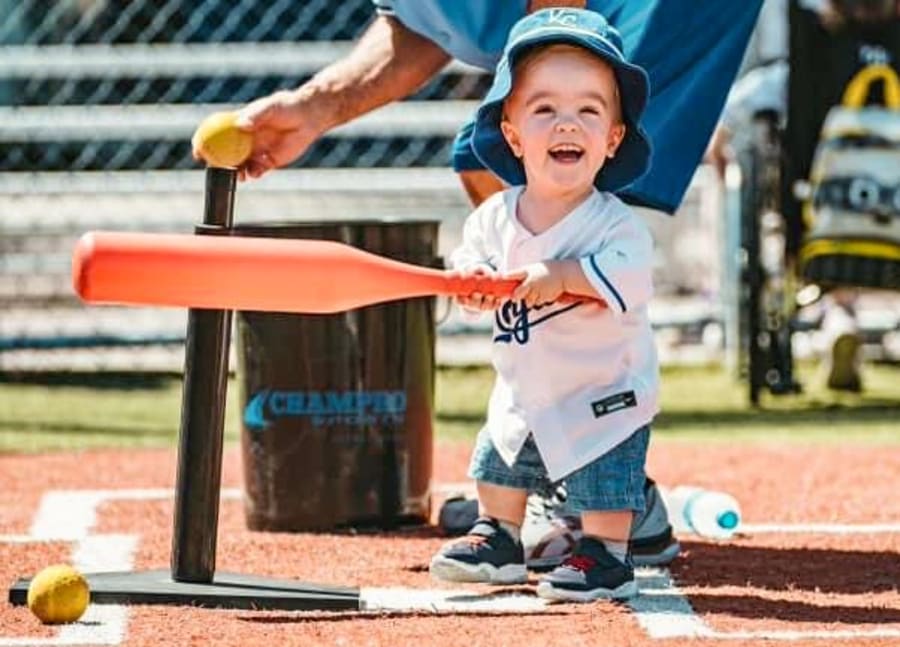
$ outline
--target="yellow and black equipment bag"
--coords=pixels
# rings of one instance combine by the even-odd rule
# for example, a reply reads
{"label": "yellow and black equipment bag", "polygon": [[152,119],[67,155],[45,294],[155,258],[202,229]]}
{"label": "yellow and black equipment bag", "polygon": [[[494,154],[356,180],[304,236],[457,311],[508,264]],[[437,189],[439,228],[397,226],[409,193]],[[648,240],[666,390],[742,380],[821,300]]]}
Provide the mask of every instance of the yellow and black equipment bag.
{"label": "yellow and black equipment bag", "polygon": [[[862,68],[847,85],[841,103],[828,112],[813,159],[807,194],[802,207],[807,230],[800,250],[800,273],[805,280],[825,287],[850,286],[900,290],[900,83],[896,70],[886,64],[873,64]],[[877,81],[883,84],[883,105],[865,105],[872,87]]]}

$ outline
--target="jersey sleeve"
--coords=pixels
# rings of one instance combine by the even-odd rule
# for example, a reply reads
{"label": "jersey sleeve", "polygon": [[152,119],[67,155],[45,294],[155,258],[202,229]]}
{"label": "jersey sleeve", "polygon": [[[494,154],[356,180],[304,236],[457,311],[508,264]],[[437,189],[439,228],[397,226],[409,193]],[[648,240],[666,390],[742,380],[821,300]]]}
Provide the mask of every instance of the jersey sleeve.
{"label": "jersey sleeve", "polygon": [[616,224],[608,234],[607,242],[598,252],[579,258],[583,273],[596,291],[606,302],[612,313],[623,314],[648,303],[652,297],[653,240],[651,234],[641,222],[635,217]]}
{"label": "jersey sleeve", "polygon": [[480,266],[489,267],[496,270],[490,260],[491,256],[488,243],[488,229],[490,225],[490,213],[485,202],[469,215],[464,224],[461,243],[450,255],[450,265],[453,269],[462,270],[471,269]]}
{"label": "jersey sleeve", "polygon": [[[462,243],[450,254],[449,263],[452,268],[458,270],[469,270],[480,266],[492,269],[496,269],[490,260],[490,255],[487,240],[487,229],[489,225],[489,216],[484,203],[471,213],[464,223],[463,230]],[[460,306],[461,317],[463,321],[471,324],[481,320],[488,315],[484,311]]]}

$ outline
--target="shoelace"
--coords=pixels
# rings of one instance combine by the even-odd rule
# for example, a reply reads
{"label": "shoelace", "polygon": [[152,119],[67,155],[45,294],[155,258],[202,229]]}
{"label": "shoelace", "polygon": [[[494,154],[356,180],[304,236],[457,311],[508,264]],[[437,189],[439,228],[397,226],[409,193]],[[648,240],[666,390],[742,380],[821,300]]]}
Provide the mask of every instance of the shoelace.
{"label": "shoelace", "polygon": [[572,555],[564,561],[562,565],[565,567],[582,572],[587,572],[597,564],[596,560],[586,555],[582,555]]}
{"label": "shoelace", "polygon": [[532,496],[527,499],[526,506],[526,516],[534,518],[535,517],[548,519],[552,518],[553,506],[553,502],[550,500],[542,496]]}
{"label": "shoelace", "polygon": [[545,492],[535,496],[529,496],[526,502],[527,516],[536,517],[543,517],[549,520],[553,520],[556,516],[556,509],[566,503],[567,495],[564,485],[559,485],[551,492]]}

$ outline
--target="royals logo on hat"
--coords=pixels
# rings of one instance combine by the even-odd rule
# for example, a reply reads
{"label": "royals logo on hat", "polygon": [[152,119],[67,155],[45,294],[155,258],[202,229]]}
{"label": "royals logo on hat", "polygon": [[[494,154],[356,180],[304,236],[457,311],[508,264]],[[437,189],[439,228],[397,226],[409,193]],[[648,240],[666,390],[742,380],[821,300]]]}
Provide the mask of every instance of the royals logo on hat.
{"label": "royals logo on hat", "polygon": [[625,60],[620,34],[600,14],[587,10],[558,8],[538,11],[522,19],[513,26],[506,46],[497,67],[493,83],[476,114],[472,143],[475,154],[487,168],[511,185],[523,185],[526,179],[523,165],[509,147],[500,129],[504,101],[512,89],[512,71],[517,60],[526,51],[536,46],[555,44],[568,44],[584,48],[608,63],[613,68],[619,88],[626,134],[615,156],[607,161],[595,179],[595,186],[602,191],[616,191],[634,182],[650,168],[651,147],[648,137],[640,125],[640,119],[646,105],[649,93],[649,82],[645,70]]}

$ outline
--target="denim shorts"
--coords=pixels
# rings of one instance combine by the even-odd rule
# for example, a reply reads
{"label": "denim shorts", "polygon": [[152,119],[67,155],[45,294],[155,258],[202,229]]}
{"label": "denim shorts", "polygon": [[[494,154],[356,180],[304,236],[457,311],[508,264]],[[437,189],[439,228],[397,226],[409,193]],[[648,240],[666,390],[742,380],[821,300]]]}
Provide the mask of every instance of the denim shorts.
{"label": "denim shorts", "polygon": [[[631,510],[639,512],[645,508],[644,486],[646,478],[645,464],[650,432],[650,427],[645,425],[604,455],[563,478],[567,494],[567,506],[578,511]],[[557,485],[549,480],[546,469],[533,438],[530,434],[510,469],[495,448],[489,434],[484,429],[478,436],[469,469],[469,476],[481,482],[535,492],[547,492]]]}

